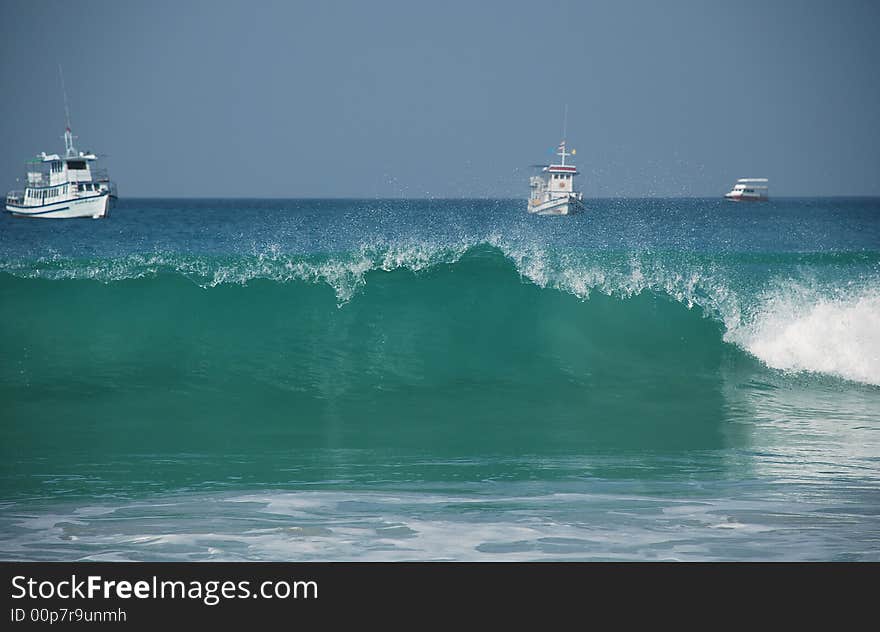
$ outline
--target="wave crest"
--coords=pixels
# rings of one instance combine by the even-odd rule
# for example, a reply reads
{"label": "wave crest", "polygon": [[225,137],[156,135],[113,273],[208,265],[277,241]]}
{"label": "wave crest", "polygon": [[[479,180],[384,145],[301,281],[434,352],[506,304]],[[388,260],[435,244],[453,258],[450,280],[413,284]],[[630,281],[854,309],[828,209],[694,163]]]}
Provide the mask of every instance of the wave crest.
{"label": "wave crest", "polygon": [[778,370],[816,372],[874,385],[880,385],[880,293],[870,288],[832,298],[823,296],[812,290],[799,286],[790,287],[767,294],[748,323],[729,323],[724,339],[741,347],[770,367]]}
{"label": "wave crest", "polygon": [[[366,286],[370,273],[406,270],[417,273],[469,259],[487,259],[508,264],[525,280],[539,287],[561,291],[587,301],[593,291],[624,300],[648,291],[663,295],[690,308],[698,306],[704,314],[724,324],[724,341],[739,347],[773,369],[821,373],[880,386],[880,281],[871,260],[856,265],[868,273],[856,281],[850,271],[819,283],[796,278],[804,255],[782,267],[792,273],[772,283],[744,270],[755,262],[731,261],[690,253],[620,253],[553,249],[494,233],[481,241],[385,243],[368,243],[349,253],[305,255],[287,253],[274,244],[255,246],[249,255],[219,256],[167,253],[135,254],[113,259],[70,259],[54,254],[34,260],[0,260],[0,271],[19,277],[54,279],[89,279],[106,283],[169,274],[183,275],[205,289],[228,284],[244,285],[255,279],[328,285],[333,289],[340,307],[351,301]],[[823,260],[814,262],[806,276],[839,263]],[[847,284],[835,283],[834,279],[848,278]]]}

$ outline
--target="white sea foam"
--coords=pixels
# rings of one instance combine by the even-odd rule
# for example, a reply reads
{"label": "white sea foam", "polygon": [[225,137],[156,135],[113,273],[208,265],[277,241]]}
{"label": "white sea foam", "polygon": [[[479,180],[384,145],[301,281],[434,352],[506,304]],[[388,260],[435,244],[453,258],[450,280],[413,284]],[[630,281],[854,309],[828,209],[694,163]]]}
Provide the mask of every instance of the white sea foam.
{"label": "white sea foam", "polygon": [[[554,493],[522,494],[515,486],[503,485],[496,494],[448,495],[441,492],[381,491],[286,491],[160,495],[164,510],[126,504],[101,506],[99,512],[74,512],[75,505],[56,506],[35,519],[22,520],[14,511],[0,516],[0,525],[11,535],[0,543],[0,556],[5,559],[180,560],[346,560],[373,561],[428,560],[697,560],[730,559],[732,554],[747,559],[824,559],[856,549],[864,559],[875,559],[876,553],[834,531],[817,538],[814,532],[808,547],[790,533],[808,521],[828,520],[827,510],[841,511],[837,506],[758,497],[728,498],[724,486],[696,503],[688,491],[682,496],[644,494],[644,482],[634,481],[632,486],[597,489],[592,493]],[[853,535],[863,537],[870,521],[861,513],[862,519],[840,523],[854,529]],[[461,503],[468,503],[470,511],[460,512]]]}
{"label": "white sea foam", "polygon": [[833,297],[823,296],[811,289],[791,284],[769,293],[746,323],[732,323],[724,339],[740,346],[772,368],[790,371],[818,372],[869,384],[880,385],[880,293],[870,288]]}

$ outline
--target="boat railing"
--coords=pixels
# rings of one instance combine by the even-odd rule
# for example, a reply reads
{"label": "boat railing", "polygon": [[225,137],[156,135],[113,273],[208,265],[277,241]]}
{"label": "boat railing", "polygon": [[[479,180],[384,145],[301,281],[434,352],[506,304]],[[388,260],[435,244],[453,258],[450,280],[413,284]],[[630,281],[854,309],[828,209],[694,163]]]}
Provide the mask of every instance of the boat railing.
{"label": "boat railing", "polygon": [[6,204],[23,204],[24,198],[24,191],[10,191],[6,197]]}
{"label": "boat railing", "polygon": [[95,168],[91,170],[91,173],[93,181],[104,182],[108,182],[109,178],[108,169],[99,169]]}

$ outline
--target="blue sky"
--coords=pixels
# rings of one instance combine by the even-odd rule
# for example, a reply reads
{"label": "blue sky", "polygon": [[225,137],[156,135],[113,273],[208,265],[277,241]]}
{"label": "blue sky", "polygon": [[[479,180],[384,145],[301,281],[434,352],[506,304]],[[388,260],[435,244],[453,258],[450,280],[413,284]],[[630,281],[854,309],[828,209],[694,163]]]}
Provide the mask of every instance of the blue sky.
{"label": "blue sky", "polygon": [[40,151],[61,151],[64,122],[57,63],[63,64],[74,130],[81,148],[108,154],[105,163],[125,196],[344,197],[524,197],[529,164],[546,160],[561,136],[563,106],[568,103],[568,141],[576,148],[582,188],[588,196],[714,196],[723,194],[737,177],[769,177],[775,195],[880,195],[880,4],[874,2],[630,1],[586,2],[382,2],[30,2],[14,0],[0,4],[4,35],[0,42],[0,72],[4,88],[0,165],[7,188],[13,188],[25,159]]}

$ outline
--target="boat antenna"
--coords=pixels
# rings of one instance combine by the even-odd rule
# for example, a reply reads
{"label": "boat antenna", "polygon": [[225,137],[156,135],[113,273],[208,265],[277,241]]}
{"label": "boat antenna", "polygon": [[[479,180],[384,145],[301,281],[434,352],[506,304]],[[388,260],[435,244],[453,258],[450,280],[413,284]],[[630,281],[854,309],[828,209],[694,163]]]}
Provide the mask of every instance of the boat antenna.
{"label": "boat antenna", "polygon": [[564,111],[563,130],[562,136],[563,142],[566,140],[567,128],[567,118],[568,104],[566,103],[564,107]]}
{"label": "boat antenna", "polygon": [[560,153],[556,154],[562,157],[561,165],[565,167],[565,160],[566,156],[570,155],[566,151],[567,118],[568,104],[565,104],[564,109],[563,129],[562,140],[559,146]]}
{"label": "boat antenna", "polygon": [[66,128],[64,137],[66,157],[74,157],[76,154],[76,150],[73,144],[73,136],[71,130],[70,118],[68,102],[63,74],[63,70],[61,64],[58,65],[64,102]]}

